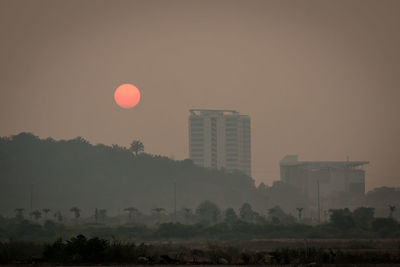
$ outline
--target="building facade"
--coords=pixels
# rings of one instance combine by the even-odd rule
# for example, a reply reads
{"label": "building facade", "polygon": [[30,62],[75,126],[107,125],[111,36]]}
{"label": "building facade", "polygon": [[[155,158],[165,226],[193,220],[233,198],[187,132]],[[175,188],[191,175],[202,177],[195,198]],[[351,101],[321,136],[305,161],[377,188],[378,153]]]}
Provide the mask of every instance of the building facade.
{"label": "building facade", "polygon": [[202,166],[208,168],[225,169],[229,171],[238,170],[251,177],[251,154],[250,117],[247,115],[242,115],[236,111],[232,110],[219,110],[191,109],[189,117],[189,156],[196,165]]}
{"label": "building facade", "polygon": [[330,198],[339,196],[344,193],[357,197],[362,197],[365,193],[365,171],[360,168],[370,162],[364,161],[298,161],[298,155],[287,155],[280,162],[280,180],[291,184],[297,188],[311,199],[315,199],[318,194],[323,198]]}

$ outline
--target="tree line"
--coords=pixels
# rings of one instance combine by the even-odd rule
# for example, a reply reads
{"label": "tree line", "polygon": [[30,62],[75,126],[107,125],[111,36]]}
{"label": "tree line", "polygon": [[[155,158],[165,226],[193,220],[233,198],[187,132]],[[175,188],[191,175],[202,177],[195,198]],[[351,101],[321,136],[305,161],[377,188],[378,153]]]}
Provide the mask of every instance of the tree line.
{"label": "tree line", "polygon": [[[266,216],[268,212],[278,206],[289,215],[285,220],[292,220],[300,216],[305,220],[317,221],[316,205],[290,185],[277,180],[270,187],[262,183],[257,186],[252,178],[238,172],[228,172],[224,170],[207,169],[194,165],[191,160],[173,160],[166,157],[145,153],[143,143],[135,139],[128,148],[117,145],[92,144],[80,137],[68,140],[41,139],[30,133],[21,133],[13,136],[0,138],[0,214],[9,217],[16,215],[39,220],[44,220],[51,217],[59,222],[93,216],[98,221],[103,221],[107,218],[125,212],[132,218],[141,213],[157,214],[164,219],[166,213],[170,214],[174,212],[174,189],[176,188],[176,206],[181,215],[189,217],[189,210],[194,211],[206,198],[224,210],[230,207],[236,210],[240,210],[243,203],[248,203],[254,211],[260,215]],[[399,214],[396,210],[396,203],[400,203],[400,190],[396,188],[382,187],[370,191],[355,204],[345,198],[346,203],[340,203],[334,208],[366,206],[374,208],[377,216],[386,217],[390,212],[394,218],[399,218]],[[328,219],[330,206],[321,210],[323,222]],[[260,220],[259,216],[254,216],[253,220]]]}
{"label": "tree line", "polygon": [[388,238],[400,238],[400,224],[390,215],[386,217],[375,217],[373,208],[359,207],[352,211],[346,208],[330,210],[329,220],[319,224],[315,224],[300,216],[296,217],[286,213],[278,206],[268,210],[267,215],[263,215],[253,210],[249,203],[244,203],[237,212],[233,207],[222,210],[214,203],[210,201],[203,201],[195,210],[183,209],[174,214],[167,214],[162,208],[157,208],[150,214],[145,214],[136,209],[128,208],[125,215],[105,216],[101,219],[95,217],[102,213],[98,210],[91,216],[82,219],[76,209],[70,209],[76,215],[70,222],[61,222],[54,218],[50,218],[40,221],[35,219],[27,220],[19,214],[12,218],[0,217],[0,240],[18,240],[47,241],[52,240],[60,236],[66,238],[79,234],[108,238],[114,237],[123,240],[198,239],[240,239],[263,238]]}

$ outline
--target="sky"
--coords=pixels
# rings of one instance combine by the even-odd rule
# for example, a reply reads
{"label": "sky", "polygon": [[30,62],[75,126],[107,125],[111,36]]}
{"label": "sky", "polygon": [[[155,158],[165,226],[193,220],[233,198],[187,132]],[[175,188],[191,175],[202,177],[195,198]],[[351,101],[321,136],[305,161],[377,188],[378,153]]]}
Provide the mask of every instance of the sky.
{"label": "sky", "polygon": [[[52,0],[44,1],[0,0],[0,136],[7,136],[29,131],[42,138],[68,139],[80,136],[92,143],[115,144],[127,147],[133,139],[141,139],[147,152],[182,159],[188,158],[188,110],[193,108],[234,109],[251,117],[252,157],[252,173],[256,183],[270,184],[279,178],[279,160],[287,154],[298,154],[300,160],[353,160],[365,160],[371,162],[366,168],[366,186],[368,190],[378,186],[400,186],[398,167],[400,147],[400,0],[303,1],[267,0],[232,1],[153,1]],[[133,83],[141,90],[141,101],[134,109],[122,110],[114,103],[113,94],[116,87],[123,83]]]}

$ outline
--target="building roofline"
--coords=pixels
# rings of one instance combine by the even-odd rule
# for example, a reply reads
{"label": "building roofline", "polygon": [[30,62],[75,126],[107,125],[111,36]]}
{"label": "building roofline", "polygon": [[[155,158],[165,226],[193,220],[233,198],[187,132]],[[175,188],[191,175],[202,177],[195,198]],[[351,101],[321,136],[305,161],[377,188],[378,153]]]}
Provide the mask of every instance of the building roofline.
{"label": "building roofline", "polygon": [[320,166],[324,166],[326,167],[330,165],[330,166],[335,167],[345,166],[352,167],[360,166],[364,165],[369,164],[369,161],[301,161],[287,162],[281,161],[279,166],[296,166],[303,165],[310,166],[314,165],[315,167]]}
{"label": "building roofline", "polygon": [[329,165],[333,167],[347,166],[348,167],[362,166],[363,165],[369,164],[369,161],[348,161],[350,160],[342,161],[299,161],[297,155],[286,155],[280,162],[280,166],[299,166],[297,165],[310,166],[321,167],[321,166],[325,167],[329,167]]}
{"label": "building roofline", "polygon": [[191,109],[188,111],[200,111],[215,112],[227,112],[238,113],[238,112],[234,110],[218,109]]}
{"label": "building roofline", "polygon": [[188,111],[192,114],[190,115],[196,115],[196,112],[205,113],[211,113],[220,114],[227,113],[231,113],[235,115],[237,115],[240,113],[234,110],[230,110],[220,109],[222,110],[214,109],[191,109]]}

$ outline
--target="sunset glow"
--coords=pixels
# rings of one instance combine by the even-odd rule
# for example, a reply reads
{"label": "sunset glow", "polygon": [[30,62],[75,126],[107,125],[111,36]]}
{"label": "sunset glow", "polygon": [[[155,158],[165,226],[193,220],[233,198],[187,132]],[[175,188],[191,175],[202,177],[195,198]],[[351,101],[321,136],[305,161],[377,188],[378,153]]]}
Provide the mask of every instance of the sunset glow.
{"label": "sunset glow", "polygon": [[135,106],[139,103],[141,96],[140,92],[137,87],[131,84],[122,84],[115,90],[114,95],[114,99],[117,104],[121,107],[127,109],[131,108]]}

